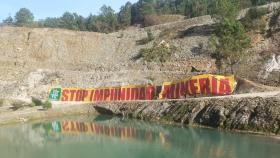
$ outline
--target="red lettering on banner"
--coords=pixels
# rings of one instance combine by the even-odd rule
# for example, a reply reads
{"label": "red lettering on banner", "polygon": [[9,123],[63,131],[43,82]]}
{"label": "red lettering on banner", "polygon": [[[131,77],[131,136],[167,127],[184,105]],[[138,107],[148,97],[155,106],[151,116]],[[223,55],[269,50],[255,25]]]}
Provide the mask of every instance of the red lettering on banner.
{"label": "red lettering on banner", "polygon": [[115,90],[114,97],[115,102],[116,101],[120,100],[121,89],[116,88]]}
{"label": "red lettering on banner", "polygon": [[68,101],[68,96],[69,90],[65,89],[64,91],[63,89],[62,95],[62,99],[60,100],[64,101]]}
{"label": "red lettering on banner", "polygon": [[199,78],[200,92],[202,94],[210,94],[211,92],[210,87],[210,83],[209,78],[201,78],[200,80]]}
{"label": "red lettering on banner", "polygon": [[100,101],[104,101],[104,89],[101,89],[100,92]]}
{"label": "red lettering on banner", "polygon": [[110,90],[109,89],[105,89],[104,92],[104,101],[108,101],[106,100],[109,99],[110,95]]}
{"label": "red lettering on banner", "polygon": [[190,90],[192,95],[198,94],[197,93],[198,88],[197,85],[197,80],[195,79],[191,80],[190,81]]}
{"label": "red lettering on banner", "polygon": [[219,94],[222,95],[226,95],[231,94],[231,89],[230,84],[228,79],[221,79],[220,84]]}
{"label": "red lettering on banner", "polygon": [[130,94],[130,88],[126,88],[126,99],[127,101],[131,99]]}
{"label": "red lettering on banner", "polygon": [[110,88],[110,101],[113,101],[114,99],[114,94],[115,96],[114,90],[116,90],[112,88],[111,90]]}
{"label": "red lettering on banner", "polygon": [[131,91],[131,100],[139,100],[139,88],[132,88]]}
{"label": "red lettering on banner", "polygon": [[217,78],[213,77],[212,80],[212,93],[213,95],[217,95],[218,94],[217,89]]}
{"label": "red lettering on banner", "polygon": [[190,95],[191,95],[190,86],[190,81],[188,81],[184,84],[186,85],[187,94]]}
{"label": "red lettering on banner", "polygon": [[93,98],[95,90],[91,90],[90,99],[90,101],[93,101]]}
{"label": "red lettering on banner", "polygon": [[81,90],[77,90],[76,95],[75,101],[81,101],[81,94],[82,96],[81,92],[83,92]]}
{"label": "red lettering on banner", "polygon": [[181,82],[180,85],[180,91],[179,95],[182,97],[185,97],[187,92],[187,90],[185,84],[186,83],[188,82]]}
{"label": "red lettering on banner", "polygon": [[117,100],[121,100],[121,88],[119,88],[115,91],[117,91]]}
{"label": "red lettering on banner", "polygon": [[153,86],[148,86],[147,88],[146,86],[145,99],[148,100],[153,100],[155,91],[155,87]]}
{"label": "red lettering on banner", "polygon": [[126,92],[126,88],[122,88],[121,91],[120,100],[124,101],[125,99]]}
{"label": "red lettering on banner", "polygon": [[85,100],[88,96],[89,92],[88,94],[88,90],[83,90],[82,99],[82,101],[86,101]]}
{"label": "red lettering on banner", "polygon": [[69,131],[69,125],[68,127],[69,123],[66,121],[62,121],[62,127],[63,131]]}
{"label": "red lettering on banner", "polygon": [[167,93],[167,98],[170,99],[174,99],[175,98],[174,93],[175,93],[175,89],[176,85],[174,84],[172,84],[170,88],[168,95]]}
{"label": "red lettering on banner", "polygon": [[162,99],[166,99],[168,94],[170,90],[170,85],[164,85],[162,95]]}
{"label": "red lettering on banner", "polygon": [[104,93],[103,95],[103,90],[101,89],[97,90],[95,90],[94,101],[102,101],[103,99]]}
{"label": "red lettering on banner", "polygon": [[71,96],[70,97],[70,101],[74,101],[74,97],[76,92],[76,90],[70,90]]}
{"label": "red lettering on banner", "polygon": [[145,87],[141,87],[140,90],[140,100],[145,100]]}
{"label": "red lettering on banner", "polygon": [[178,83],[176,84],[175,93],[175,98],[178,99],[180,98],[180,83]]}

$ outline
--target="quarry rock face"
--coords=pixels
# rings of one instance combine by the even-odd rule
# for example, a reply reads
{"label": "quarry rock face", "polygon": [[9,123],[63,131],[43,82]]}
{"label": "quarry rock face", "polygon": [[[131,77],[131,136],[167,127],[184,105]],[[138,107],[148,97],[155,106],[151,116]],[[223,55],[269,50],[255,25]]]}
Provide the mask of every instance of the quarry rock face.
{"label": "quarry rock face", "polygon": [[243,98],[233,98],[219,99],[215,98],[201,99],[193,99],[173,101],[136,102],[128,103],[104,103],[92,104],[98,112],[103,114],[116,115],[141,119],[151,121],[169,123],[173,124],[174,123],[186,125],[200,125],[229,130],[237,130],[255,132],[260,132],[273,135],[280,135],[280,100],[276,97],[270,97],[266,98],[262,97],[247,97]]}
{"label": "quarry rock face", "polygon": [[[90,88],[110,86],[151,84],[160,85],[165,81],[169,81],[181,79],[190,76],[203,73],[208,73],[213,74],[217,73],[215,64],[215,60],[211,59],[209,48],[209,40],[215,28],[215,22],[209,15],[195,18],[176,21],[144,28],[132,27],[109,34],[73,31],[60,29],[42,28],[6,27],[0,27],[0,53],[1,57],[0,62],[0,90],[6,91],[0,95],[2,97],[26,97],[35,96],[41,98],[47,97],[47,93],[46,89],[50,87],[73,87]],[[238,65],[236,74],[241,77],[261,83],[275,86],[279,85],[278,79],[273,71],[268,77],[263,79],[258,76],[263,70],[269,59],[262,56],[264,54],[271,57],[272,54],[278,54],[279,46],[279,33],[275,27],[276,31],[272,37],[266,38],[261,35],[255,36],[255,43],[249,51],[251,56],[245,62]],[[141,48],[149,48],[162,41],[164,41],[169,45],[175,46],[170,60],[164,63],[148,62],[136,58]],[[137,44],[137,41],[147,38],[147,33],[150,29],[155,39],[147,44]],[[193,67],[200,72],[192,72]]]}
{"label": "quarry rock face", "polygon": [[[0,69],[2,73],[0,75],[0,89],[5,91],[0,97],[14,97],[23,98],[33,96],[43,98],[47,96],[48,88],[53,87],[79,87],[84,88],[126,85],[133,84],[160,84],[164,81],[183,78],[191,74],[191,70],[192,66],[207,73],[211,73],[215,72],[215,61],[208,58],[196,57],[193,55],[191,50],[201,42],[207,44],[209,36],[195,36],[184,39],[180,38],[172,40],[168,39],[160,39],[159,36],[164,30],[176,27],[179,29],[186,29],[193,26],[214,23],[209,15],[197,18],[144,28],[130,28],[115,33],[107,34],[88,32],[82,32],[58,29],[42,28],[0,27]],[[179,48],[174,50],[172,60],[165,63],[147,63],[141,59],[133,60],[141,48],[147,48],[152,46],[153,42],[159,42],[165,40],[169,44],[175,45]],[[144,45],[137,45],[137,41],[147,37],[147,30],[151,30],[156,40]]]}

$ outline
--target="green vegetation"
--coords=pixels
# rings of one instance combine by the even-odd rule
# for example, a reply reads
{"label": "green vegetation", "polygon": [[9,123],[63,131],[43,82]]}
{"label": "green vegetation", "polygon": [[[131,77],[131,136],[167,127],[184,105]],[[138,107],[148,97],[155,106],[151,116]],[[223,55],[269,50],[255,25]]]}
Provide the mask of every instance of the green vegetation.
{"label": "green vegetation", "polygon": [[211,55],[216,61],[216,65],[219,70],[220,74],[223,67],[223,66],[230,67],[230,71],[233,75],[234,71],[234,65],[238,64],[245,56],[246,55],[245,51],[250,45],[250,39],[246,34],[245,30],[241,22],[237,21],[235,16],[237,15],[236,13],[237,9],[234,8],[239,6],[237,4],[224,0],[217,0],[218,3],[220,3],[219,8],[220,6],[222,11],[223,10],[227,11],[222,18],[219,19],[220,23],[219,23],[217,28],[216,28],[214,36],[211,38],[210,43],[213,49],[213,51]]}
{"label": "green vegetation", "polygon": [[32,98],[32,105],[31,103],[32,107],[37,106],[42,106],[44,110],[45,109],[48,109],[52,108],[52,103],[49,101],[48,100],[44,102],[41,100],[37,98],[33,97]]}
{"label": "green vegetation", "polygon": [[[22,8],[16,13],[15,18],[15,24],[18,26],[25,26],[32,25],[33,21],[34,21],[34,17],[30,10],[25,8]],[[7,18],[10,20],[12,20],[9,17]]]}
{"label": "green vegetation", "polygon": [[169,60],[172,54],[172,53],[176,48],[173,46],[169,46],[169,44],[163,42],[159,44],[154,43],[152,47],[150,48],[144,48],[140,50],[138,57],[143,59],[148,62],[165,62]]}
{"label": "green vegetation", "polygon": [[51,102],[47,100],[48,101],[45,101],[43,105],[42,105],[44,109],[51,109],[52,107],[52,103]]}
{"label": "green vegetation", "polygon": [[43,103],[40,99],[33,97],[31,99],[33,104],[36,106],[41,106]]}
{"label": "green vegetation", "polygon": [[254,7],[250,9],[246,15],[241,21],[247,32],[248,31],[253,30],[259,31],[264,34],[266,25],[266,20],[264,18],[264,14],[265,16],[268,12],[268,9],[266,8],[260,8]]}
{"label": "green vegetation", "polygon": [[[31,11],[25,8],[20,9],[15,15],[14,19],[10,16],[3,20],[3,24],[8,25],[22,26],[35,27],[40,27],[61,28],[74,30],[87,31],[102,32],[106,33],[113,32],[131,25],[138,24],[144,26],[148,26],[159,23],[159,22],[167,18],[159,15],[167,15],[174,14],[183,15],[189,18],[195,17],[203,15],[212,15],[217,14],[223,17],[229,17],[228,13],[236,12],[229,10],[224,10],[230,8],[226,5],[230,3],[219,3],[222,1],[229,2],[235,5],[241,4],[239,5],[243,7],[231,8],[237,10],[248,7],[266,4],[266,3],[280,1],[278,0],[140,0],[133,4],[128,2],[119,9],[121,10],[117,13],[109,6],[105,5],[101,7],[99,15],[89,15],[88,17],[84,17],[76,13],[65,12],[61,17],[55,18],[49,17],[43,20],[37,21],[34,22],[34,17]],[[226,6],[221,6],[224,4]]]}

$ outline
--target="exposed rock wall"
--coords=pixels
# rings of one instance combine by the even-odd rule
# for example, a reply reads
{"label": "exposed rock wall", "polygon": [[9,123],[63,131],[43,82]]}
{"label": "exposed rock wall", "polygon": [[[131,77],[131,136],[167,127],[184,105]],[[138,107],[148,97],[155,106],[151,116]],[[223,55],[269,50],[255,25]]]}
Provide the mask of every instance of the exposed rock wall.
{"label": "exposed rock wall", "polygon": [[[192,66],[204,73],[216,73],[215,61],[210,57],[208,43],[215,27],[213,19],[209,16],[203,16],[195,18],[182,20],[170,23],[153,26],[145,28],[132,27],[109,34],[73,31],[60,29],[40,28],[6,27],[0,27],[0,89],[3,93],[0,94],[0,98],[11,97],[27,97],[34,96],[42,98],[46,97],[47,89],[52,86],[73,87],[90,87],[113,86],[132,84],[146,84],[150,83],[159,85],[164,81],[171,81],[197,74],[191,72]],[[265,54],[270,58],[272,53],[279,55],[279,19],[272,35],[269,39],[261,35],[256,35],[255,45],[252,46],[250,57],[244,63],[240,63],[236,68],[238,76],[260,83],[264,83],[268,85],[279,86],[279,73],[272,72],[266,79],[261,79],[258,75],[268,61],[261,55]],[[153,42],[159,42],[163,40],[176,47],[169,62],[163,63],[148,63],[140,59],[134,60],[134,57],[138,55],[140,49],[152,47]],[[147,30],[151,30],[156,40],[144,45],[138,45],[137,41],[147,37]]]}
{"label": "exposed rock wall", "polygon": [[94,104],[96,110],[101,113],[118,115],[136,118],[151,121],[156,121],[168,123],[176,123],[188,125],[199,125],[230,130],[238,130],[254,132],[259,132],[267,134],[276,135],[280,135],[280,97],[275,96],[276,97],[254,97],[232,98],[234,97],[218,98],[193,99],[173,101],[165,101],[122,103],[104,103]]}
{"label": "exposed rock wall", "polygon": [[133,60],[141,48],[147,48],[151,46],[153,42],[143,45],[137,45],[136,41],[147,37],[147,29],[151,30],[157,40],[166,40],[166,38],[158,38],[163,30],[172,28],[183,29],[198,25],[214,23],[209,15],[196,18],[145,28],[132,27],[121,31],[109,34],[73,31],[60,29],[42,28],[4,27],[0,27],[0,89],[3,93],[0,94],[0,98],[5,98],[9,97],[14,98],[24,98],[32,96],[43,98],[47,96],[48,89],[53,86],[72,87],[88,87],[115,86],[131,84],[148,84],[146,83],[160,84],[164,81],[169,81],[188,76],[191,72],[192,66],[207,73],[211,73],[215,72],[215,66],[214,61],[207,58],[193,58],[192,49],[199,46],[197,44],[202,42],[207,43],[208,37],[204,36],[200,37],[196,36],[185,39],[168,40],[168,42],[179,47],[173,54],[172,61],[164,63],[148,63],[141,60]]}

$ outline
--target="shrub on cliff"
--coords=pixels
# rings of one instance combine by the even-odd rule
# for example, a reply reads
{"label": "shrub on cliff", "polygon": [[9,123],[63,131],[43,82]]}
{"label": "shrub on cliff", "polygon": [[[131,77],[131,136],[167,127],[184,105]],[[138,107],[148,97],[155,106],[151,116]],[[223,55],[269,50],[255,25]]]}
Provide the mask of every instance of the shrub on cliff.
{"label": "shrub on cliff", "polygon": [[40,99],[33,97],[32,96],[31,100],[34,106],[41,106],[43,103]]}
{"label": "shrub on cliff", "polygon": [[46,101],[46,103],[45,101],[43,105],[42,105],[44,109],[51,109],[52,107],[52,103],[50,101]]}
{"label": "shrub on cliff", "polygon": [[266,21],[264,17],[268,12],[268,9],[266,8],[259,8],[255,7],[250,9],[249,10],[243,19],[241,19],[241,21],[247,32],[248,31],[254,30],[257,31],[261,31],[259,32],[264,33],[266,25]]}
{"label": "shrub on cliff", "polygon": [[52,108],[52,103],[49,101],[48,100],[44,102],[41,100],[37,98],[33,97],[32,98],[32,104],[30,105],[37,106],[42,106],[44,110],[45,109],[49,109]]}
{"label": "shrub on cliff", "polygon": [[150,48],[145,48],[141,49],[139,53],[139,57],[144,59],[145,61],[150,62],[165,62],[170,59],[171,56],[173,51],[177,48],[175,47],[170,45],[164,41],[162,41],[162,42],[158,44],[154,43],[152,47]]}

